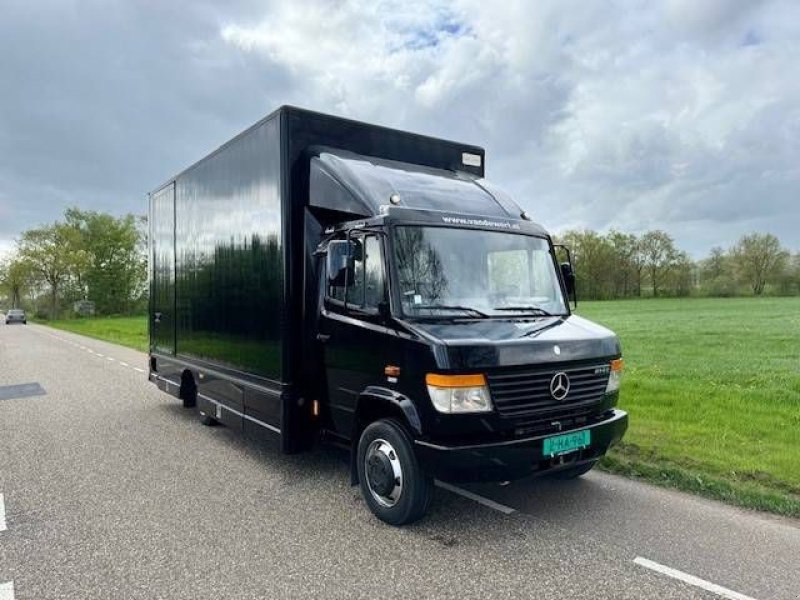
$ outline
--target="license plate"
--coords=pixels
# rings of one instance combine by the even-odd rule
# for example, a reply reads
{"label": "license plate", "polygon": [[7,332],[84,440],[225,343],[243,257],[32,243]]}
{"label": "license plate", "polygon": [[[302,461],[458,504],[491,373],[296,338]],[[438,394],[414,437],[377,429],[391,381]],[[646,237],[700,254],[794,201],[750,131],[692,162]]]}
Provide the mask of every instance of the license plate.
{"label": "license plate", "polygon": [[564,454],[590,446],[591,438],[591,433],[589,429],[560,435],[543,439],[543,454],[546,456],[555,456]]}

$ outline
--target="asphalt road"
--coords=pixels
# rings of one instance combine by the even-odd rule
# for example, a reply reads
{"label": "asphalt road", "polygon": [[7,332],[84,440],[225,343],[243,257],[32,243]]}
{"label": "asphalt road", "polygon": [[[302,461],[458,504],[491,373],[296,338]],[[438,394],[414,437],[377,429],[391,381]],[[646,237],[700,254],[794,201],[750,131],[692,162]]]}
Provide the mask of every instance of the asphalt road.
{"label": "asphalt road", "polygon": [[324,447],[300,456],[281,456],[273,440],[248,438],[222,427],[205,428],[195,415],[146,381],[145,354],[41,326],[0,326],[0,393],[35,393],[33,387],[9,388],[4,386],[39,383],[44,393],[0,400],[0,599],[257,598],[717,598],[800,599],[800,523],[741,510],[596,472],[576,482],[521,481],[505,486],[483,485],[456,492],[439,488],[430,516],[414,526],[394,530],[371,516],[356,488],[350,487],[344,453]]}

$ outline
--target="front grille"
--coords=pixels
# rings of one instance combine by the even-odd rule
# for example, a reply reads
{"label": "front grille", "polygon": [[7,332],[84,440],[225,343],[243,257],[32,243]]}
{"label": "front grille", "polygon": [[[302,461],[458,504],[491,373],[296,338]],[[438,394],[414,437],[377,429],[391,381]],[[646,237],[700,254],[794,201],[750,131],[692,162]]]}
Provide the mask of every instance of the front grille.
{"label": "front grille", "polygon": [[[501,369],[487,374],[491,396],[498,414],[503,417],[532,417],[557,419],[590,414],[602,401],[609,375],[609,364],[549,366],[545,368],[517,367]],[[558,372],[566,372],[570,381],[570,388],[565,398],[557,400],[550,394],[550,382]]]}

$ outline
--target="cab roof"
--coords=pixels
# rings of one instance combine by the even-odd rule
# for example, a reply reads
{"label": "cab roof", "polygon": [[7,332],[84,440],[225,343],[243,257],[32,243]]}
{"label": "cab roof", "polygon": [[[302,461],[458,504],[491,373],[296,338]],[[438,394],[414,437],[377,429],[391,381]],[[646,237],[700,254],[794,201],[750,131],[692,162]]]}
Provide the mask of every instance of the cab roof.
{"label": "cab roof", "polygon": [[357,217],[368,217],[380,214],[381,207],[396,206],[410,209],[443,211],[449,213],[477,215],[519,220],[525,212],[505,194],[486,181],[466,172],[445,170],[402,162],[359,155],[354,153],[326,148],[313,149],[310,165],[310,205],[351,214]]}

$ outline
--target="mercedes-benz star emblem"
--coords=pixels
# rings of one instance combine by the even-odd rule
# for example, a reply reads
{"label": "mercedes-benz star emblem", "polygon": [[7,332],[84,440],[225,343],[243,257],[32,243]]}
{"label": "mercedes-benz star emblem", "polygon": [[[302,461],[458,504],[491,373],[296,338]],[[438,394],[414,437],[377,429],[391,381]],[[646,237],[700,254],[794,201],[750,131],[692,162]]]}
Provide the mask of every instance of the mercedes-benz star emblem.
{"label": "mercedes-benz star emblem", "polygon": [[561,401],[567,396],[570,386],[570,380],[566,373],[562,372],[558,372],[552,377],[550,384],[550,392],[552,397],[556,400]]}

